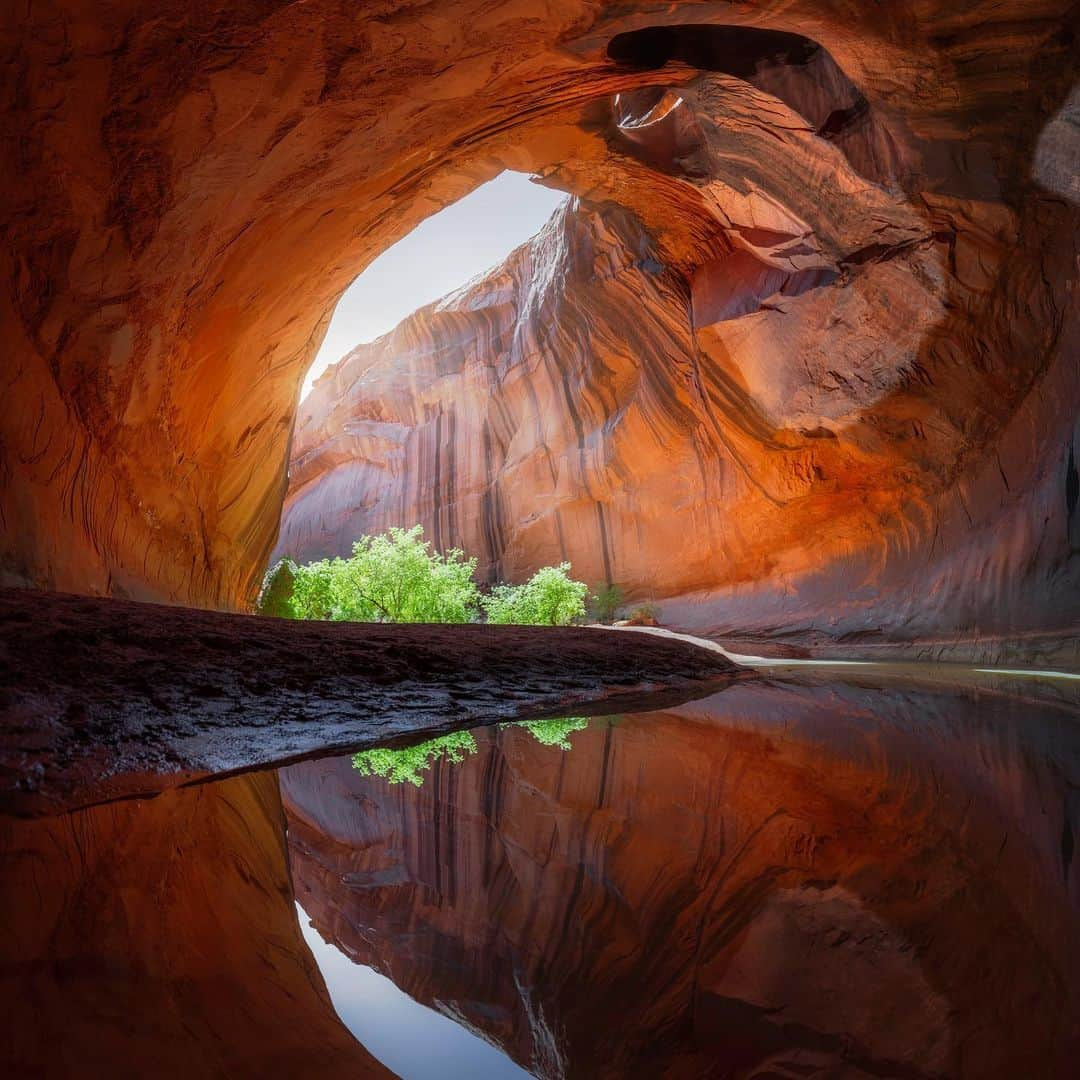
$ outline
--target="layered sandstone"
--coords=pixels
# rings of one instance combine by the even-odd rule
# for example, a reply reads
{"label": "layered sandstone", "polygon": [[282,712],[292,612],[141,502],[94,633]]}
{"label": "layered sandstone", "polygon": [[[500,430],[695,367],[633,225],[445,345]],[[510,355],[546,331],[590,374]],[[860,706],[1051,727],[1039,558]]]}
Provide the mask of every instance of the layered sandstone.
{"label": "layered sandstone", "polygon": [[[837,635],[892,629],[905,636],[1061,633],[1076,582],[1064,560],[1075,537],[1075,313],[1075,49],[1069,0],[853,5],[844,0],[654,5],[560,0],[541,9],[499,0],[457,0],[436,10],[391,1],[361,10],[335,0],[231,5],[55,0],[0,15],[4,68],[0,330],[5,352],[0,518],[5,582],[226,607],[248,603],[276,536],[298,390],[335,299],[354,274],[419,220],[508,166],[533,172],[586,200],[612,267],[596,266],[595,314],[540,277],[526,299],[507,281],[507,312],[484,317],[522,338],[516,356],[494,349],[489,361],[529,375],[547,413],[529,413],[519,388],[496,394],[508,413],[490,423],[491,465],[488,556],[508,573],[560,548],[552,500],[567,520],[562,543],[592,577],[613,579],[684,602],[683,625],[821,628]],[[424,511],[449,539],[488,475],[459,415],[454,455],[467,443],[470,475],[412,474],[454,497]],[[528,463],[514,481],[546,503],[507,518],[504,454]],[[613,305],[620,278],[640,293],[641,339]],[[639,281],[620,269],[626,236],[648,238]],[[547,455],[536,440],[575,424],[582,433]],[[671,476],[663,513],[657,489],[633,494],[645,474]],[[684,569],[668,572],[650,555],[670,540]],[[442,434],[422,437],[449,463],[446,418]],[[316,470],[334,491],[328,446]],[[378,419],[380,403],[368,401],[354,419]],[[456,317],[454,334],[477,335],[475,323]],[[415,345],[440,338],[420,322]],[[393,468],[396,442],[375,451]],[[918,593],[893,589],[918,573]]]}
{"label": "layered sandstone", "polygon": [[299,764],[281,772],[298,899],[323,935],[358,963],[373,965],[413,996],[481,1032],[539,1077],[653,1077],[1065,1077],[1080,1045],[1075,781],[1080,765],[1075,705],[1031,700],[1011,687],[883,686],[858,675],[839,681],[816,685],[743,684],[674,711],[596,722],[572,735],[571,751],[542,746],[520,727],[476,732],[478,752],[458,765],[437,762],[420,789],[359,775],[345,759]]}
{"label": "layered sandstone", "polygon": [[1068,288],[1077,241],[1075,214],[1024,177],[1019,193],[975,160],[935,162],[896,140],[888,110],[871,109],[824,51],[738,79],[704,74],[673,89],[621,94],[609,107],[605,156],[563,161],[554,175],[560,182],[590,176],[589,197],[562,208],[540,234],[485,277],[419,312],[377,342],[360,346],[320,380],[300,409],[277,553],[304,559],[347,553],[357,535],[420,521],[436,546],[476,552],[488,577],[519,580],[543,564],[569,559],[586,582],[618,584],[630,599],[656,600],[674,627],[715,636],[770,637],[849,652],[897,643],[923,655],[1075,663],[1080,597],[1073,435],[1079,401],[1076,310]]}

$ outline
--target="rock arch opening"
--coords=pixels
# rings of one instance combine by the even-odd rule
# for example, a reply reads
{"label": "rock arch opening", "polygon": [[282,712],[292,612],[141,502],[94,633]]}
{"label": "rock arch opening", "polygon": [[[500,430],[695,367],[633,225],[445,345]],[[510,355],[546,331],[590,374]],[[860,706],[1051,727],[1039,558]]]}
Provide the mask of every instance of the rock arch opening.
{"label": "rock arch opening", "polygon": [[[1018,21],[936,16],[908,35],[872,15],[786,8],[783,26],[677,24],[684,13],[595,12],[562,25],[493,23],[481,44],[448,27],[438,42],[408,14],[345,25],[319,3],[276,12],[265,24],[249,12],[224,16],[209,39],[193,14],[172,35],[159,23],[67,15],[67,40],[102,40],[95,121],[75,117],[81,77],[34,15],[18,58],[29,93],[11,115],[36,132],[4,179],[10,194],[3,335],[16,359],[4,421],[4,581],[236,608],[249,602],[278,527],[299,384],[348,279],[424,217],[507,168],[536,173],[580,200],[564,227],[585,233],[576,257],[554,244],[544,257],[586,287],[570,293],[541,275],[499,315],[519,357],[542,357],[543,423],[520,423],[513,408],[478,425],[475,463],[446,459],[449,417],[413,421],[438,427],[441,516],[450,474],[486,489],[485,542],[504,567],[579,542],[595,555],[598,581],[632,563],[634,580],[656,574],[659,552],[673,552],[662,590],[699,630],[788,630],[809,642],[826,624],[829,640],[1014,640],[1071,634],[1077,575],[1065,483],[1076,382],[1063,358],[1074,345],[1075,206],[1044,197],[1029,168],[1039,134],[1065,103],[1074,74],[1059,14]],[[76,130],[89,131],[77,186],[50,169]],[[500,488],[545,493],[525,512]],[[633,505],[623,498],[642,479],[658,493]],[[177,49],[176,36],[214,42],[203,51]],[[531,390],[506,381],[491,402]],[[632,281],[618,313],[609,294]]]}
{"label": "rock arch opening", "polygon": [[528,175],[507,170],[422,221],[414,230],[376,257],[346,289],[337,302],[326,333],[304,381],[301,397],[305,397],[316,379],[355,348],[394,330],[407,317],[467,284],[472,279],[499,266],[512,250],[536,235],[567,195],[536,184]]}
{"label": "rock arch opening", "polygon": [[[543,1074],[860,1070],[867,1075],[1065,1075],[1078,1043],[1075,674],[1080,668],[1080,319],[1075,0],[790,0],[756,5],[494,0],[218,3],[49,0],[0,11],[0,232],[0,847],[12,868],[0,888],[11,1037],[0,1040],[7,1075],[77,1072],[382,1075],[339,1023],[296,924],[295,895],[354,958],[368,951]],[[751,653],[962,660],[1020,668],[1025,678],[946,671],[788,670],[769,679],[686,641],[577,628],[290,623],[246,616],[270,551],[329,555],[339,540],[412,520],[508,579],[566,557],[579,577],[648,591],[669,625]],[[534,175],[572,199],[498,267],[355,354],[316,387],[295,424],[303,376],[349,280],[423,220],[508,169]],[[372,790],[350,763],[313,760],[506,721],[635,706],[644,689],[667,691],[668,715],[582,728],[575,757],[492,728],[457,775],[434,763],[422,791]],[[708,680],[721,694],[684,709]],[[288,777],[243,774],[295,762]]]}
{"label": "rock arch opening", "polygon": [[[958,642],[995,607],[1001,641],[1026,605],[1003,567],[985,600],[967,596],[990,534],[965,566],[937,564],[935,530],[980,531],[953,482],[997,439],[1030,385],[1030,374],[1004,362],[1008,341],[1035,331],[1035,322],[1002,321],[1001,298],[1019,286],[1005,263],[1006,237],[1036,226],[1010,211],[972,212],[924,191],[925,177],[912,177],[916,150],[890,106],[870,102],[822,45],[800,35],[747,27],[685,25],[642,28],[611,37],[604,52],[617,69],[649,77],[581,107],[573,136],[545,123],[529,153],[539,172],[577,197],[530,246],[434,313],[410,319],[391,345],[365,350],[300,422],[276,555],[344,554],[354,535],[419,521],[438,546],[476,551],[488,577],[518,577],[547,562],[569,559],[590,583],[617,582],[632,597],[659,599],[679,628],[724,635],[753,623],[752,636],[773,634],[782,625],[801,642],[841,644],[920,635],[927,621],[952,626],[946,637]],[[960,373],[949,358],[975,325],[1003,351],[994,371]],[[949,402],[978,383],[1001,395],[995,417],[973,427]],[[924,560],[936,569],[930,596],[913,586]],[[982,268],[976,280],[956,263],[958,246]]]}
{"label": "rock arch opening", "polygon": [[681,23],[672,25],[651,26],[614,35],[607,47],[607,56],[616,63],[643,70],[655,70],[673,62],[680,62],[698,70],[722,72],[745,80],[766,66],[795,66],[807,64],[822,49],[819,44],[799,34],[766,28],[705,23]]}

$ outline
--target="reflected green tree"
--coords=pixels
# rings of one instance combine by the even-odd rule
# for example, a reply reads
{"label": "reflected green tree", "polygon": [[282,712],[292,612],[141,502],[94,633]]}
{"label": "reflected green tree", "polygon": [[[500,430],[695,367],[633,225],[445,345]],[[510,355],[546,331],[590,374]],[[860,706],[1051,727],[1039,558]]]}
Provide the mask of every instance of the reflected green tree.
{"label": "reflected green tree", "polygon": [[588,717],[570,717],[559,719],[516,722],[514,726],[524,727],[541,745],[556,747],[566,752],[573,748],[568,736],[573,732],[587,728],[589,723]]}
{"label": "reflected green tree", "polygon": [[401,749],[378,748],[359,752],[352,756],[352,766],[366,776],[380,776],[392,784],[407,782],[417,787],[421,786],[424,778],[421,774],[430,768],[436,760],[445,759],[454,764],[460,763],[468,755],[477,752],[476,738],[468,731],[456,732]]}
{"label": "reflected green tree", "polygon": [[[352,766],[366,776],[379,776],[391,784],[409,783],[417,787],[422,786],[426,773],[435,761],[444,759],[453,764],[460,764],[467,756],[477,752],[477,744],[472,731],[461,731],[442,736],[408,747],[398,749],[380,748],[358,752],[352,756]],[[584,717],[571,717],[562,719],[513,722],[499,727],[523,727],[542,745],[568,751],[573,748],[569,737],[573,732],[586,729],[590,721]]]}

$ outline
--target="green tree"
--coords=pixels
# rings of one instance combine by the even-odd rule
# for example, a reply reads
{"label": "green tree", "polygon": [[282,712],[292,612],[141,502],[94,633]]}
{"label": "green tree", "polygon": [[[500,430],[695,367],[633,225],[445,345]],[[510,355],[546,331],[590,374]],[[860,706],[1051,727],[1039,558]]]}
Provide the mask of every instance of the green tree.
{"label": "green tree", "polygon": [[467,559],[457,548],[442,555],[432,551],[430,543],[424,541],[422,525],[407,530],[393,529],[383,535],[362,537],[354,544],[351,558],[324,560],[295,568],[292,598],[293,611],[297,618],[362,621],[463,623],[477,615],[478,590],[473,580],[476,559]]}
{"label": "green tree", "polygon": [[302,619],[325,620],[341,617],[336,614],[335,598],[336,592],[335,585],[339,570],[340,559],[324,560],[300,566],[295,570],[292,600],[293,617]]}
{"label": "green tree", "polygon": [[354,544],[352,558],[345,560],[340,572],[337,597],[340,618],[415,623],[420,622],[463,623],[473,618],[477,609],[478,590],[473,580],[477,560],[466,559],[462,551],[454,549],[443,555],[432,551],[430,543],[423,541],[423,526],[417,525],[408,530],[392,529],[385,535],[363,537]]}
{"label": "green tree", "polygon": [[[453,764],[460,764],[469,755],[477,753],[477,744],[472,731],[459,731],[400,749],[377,748],[356,753],[352,758],[352,766],[366,776],[379,776],[392,784],[409,783],[417,787],[422,786],[425,774],[436,760],[444,759]],[[586,728],[590,721],[582,716],[559,719],[513,722],[500,727],[516,726],[524,728],[542,745],[568,751],[573,749],[568,737],[572,732]]]}
{"label": "green tree", "polygon": [[295,618],[292,602],[297,566],[290,558],[284,558],[268,570],[264,578],[255,609],[262,615],[286,618]]}
{"label": "green tree", "polygon": [[474,735],[468,731],[456,732],[401,749],[378,748],[356,753],[352,758],[352,766],[366,776],[378,775],[392,784],[407,782],[417,787],[421,786],[424,778],[421,774],[430,768],[434,761],[444,758],[453,764],[459,764],[467,755],[478,752]]}
{"label": "green tree", "polygon": [[586,585],[569,577],[570,563],[565,562],[556,566],[545,567],[539,570],[524,585],[497,585],[480,601],[489,623],[500,624],[551,625],[566,625],[585,616],[585,601],[588,591]]}

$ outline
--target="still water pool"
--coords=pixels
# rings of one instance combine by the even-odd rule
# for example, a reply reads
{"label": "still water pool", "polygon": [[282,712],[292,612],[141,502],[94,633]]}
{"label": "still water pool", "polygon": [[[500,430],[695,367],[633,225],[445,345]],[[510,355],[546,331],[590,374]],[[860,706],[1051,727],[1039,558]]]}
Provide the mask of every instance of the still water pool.
{"label": "still water pool", "polygon": [[[374,1054],[405,1077],[655,1077],[1049,1077],[1068,1075],[1080,1017],[1080,882],[1073,850],[1080,811],[1080,722],[1071,688],[979,674],[897,669],[806,671],[735,686],[704,700],[669,710],[567,723],[563,735],[519,725],[477,730],[449,751],[414,749],[403,767],[346,757],[305,762],[279,771],[297,900],[310,919],[309,936],[341,1017]],[[387,1019],[372,1030],[373,993]]]}
{"label": "still water pool", "polygon": [[0,818],[0,1071],[9,1076],[401,1076],[411,1080],[537,1078],[1052,1078],[1073,1076],[1080,1053],[1080,690],[1076,680],[874,665],[768,669],[697,702],[650,712],[484,728],[403,750],[324,758],[37,819]]}

